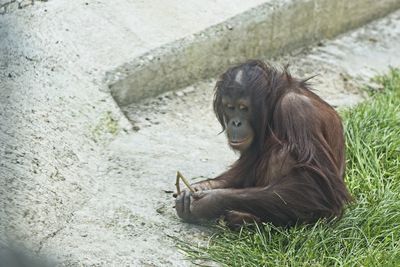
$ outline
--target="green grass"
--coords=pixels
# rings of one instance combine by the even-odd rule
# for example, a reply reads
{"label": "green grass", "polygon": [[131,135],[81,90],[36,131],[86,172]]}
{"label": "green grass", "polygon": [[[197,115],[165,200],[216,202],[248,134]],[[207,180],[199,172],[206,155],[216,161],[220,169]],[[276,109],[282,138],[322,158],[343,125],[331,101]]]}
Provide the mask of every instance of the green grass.
{"label": "green grass", "polygon": [[347,151],[347,161],[346,180],[355,201],[348,206],[342,219],[331,222],[320,221],[315,226],[299,226],[289,229],[275,227],[269,224],[260,225],[257,229],[243,229],[239,232],[221,229],[210,239],[207,246],[196,246],[192,244],[180,243],[181,248],[191,259],[216,261],[224,266],[400,266],[400,70],[392,69],[389,75],[376,78],[384,88],[383,92],[374,93],[371,99],[351,109],[342,111],[341,114],[344,119]]}

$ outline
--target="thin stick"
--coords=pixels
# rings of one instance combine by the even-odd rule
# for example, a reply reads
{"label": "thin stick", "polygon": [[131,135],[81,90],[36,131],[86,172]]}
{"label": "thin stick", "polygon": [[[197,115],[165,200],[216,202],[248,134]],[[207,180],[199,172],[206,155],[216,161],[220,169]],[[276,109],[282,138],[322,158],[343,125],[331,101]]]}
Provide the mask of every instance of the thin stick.
{"label": "thin stick", "polygon": [[[177,172],[176,181],[175,185],[176,187],[177,192],[176,195],[180,195],[181,193],[179,181],[180,179],[179,172]],[[176,197],[175,194],[174,197]]]}
{"label": "thin stick", "polygon": [[177,172],[176,184],[175,184],[177,189],[177,193],[179,194],[181,193],[179,184],[179,180],[182,180],[183,182],[189,190],[193,193],[195,192],[193,188],[190,185],[185,177],[178,171]]}

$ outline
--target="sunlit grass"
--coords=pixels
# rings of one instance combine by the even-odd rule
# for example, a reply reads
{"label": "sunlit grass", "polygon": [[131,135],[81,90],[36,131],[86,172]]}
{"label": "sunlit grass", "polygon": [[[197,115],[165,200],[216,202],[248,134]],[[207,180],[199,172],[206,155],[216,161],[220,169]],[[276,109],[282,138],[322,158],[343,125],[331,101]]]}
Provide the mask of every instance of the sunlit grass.
{"label": "sunlit grass", "polygon": [[198,246],[186,243],[180,243],[181,248],[192,259],[212,260],[224,266],[400,266],[400,70],[392,70],[389,75],[377,78],[377,81],[385,87],[382,92],[374,93],[369,100],[351,109],[341,112],[345,126],[347,162],[346,180],[355,201],[347,207],[344,217],[340,220],[329,223],[322,221],[313,226],[299,226],[289,229],[275,227],[269,224],[261,225],[255,229],[243,229],[239,232],[231,231],[227,229],[218,230],[216,235],[211,238],[207,246]]}

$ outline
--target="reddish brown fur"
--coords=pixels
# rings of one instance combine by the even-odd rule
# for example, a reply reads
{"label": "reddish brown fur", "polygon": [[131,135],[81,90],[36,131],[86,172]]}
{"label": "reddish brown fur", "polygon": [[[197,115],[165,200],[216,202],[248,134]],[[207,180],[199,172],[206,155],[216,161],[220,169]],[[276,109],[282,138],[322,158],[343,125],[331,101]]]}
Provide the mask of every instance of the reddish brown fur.
{"label": "reddish brown fur", "polygon": [[344,204],[351,199],[344,182],[345,152],[343,130],[340,117],[333,108],[310,90],[307,82],[293,78],[286,70],[280,71],[260,61],[254,60],[230,69],[223,74],[216,86],[214,108],[216,115],[225,130],[226,124],[221,102],[223,95],[227,93],[227,81],[231,80],[237,69],[245,65],[250,67],[252,78],[243,92],[251,95],[252,123],[255,133],[255,138],[250,148],[243,152],[235,164],[227,171],[216,178],[197,183],[198,188],[204,187],[208,189],[225,188],[221,193],[224,197],[214,204],[218,206],[212,217],[225,215],[229,223],[236,225],[238,220],[247,221],[251,218],[279,225],[292,225],[298,223],[311,223],[321,218],[341,217]]}

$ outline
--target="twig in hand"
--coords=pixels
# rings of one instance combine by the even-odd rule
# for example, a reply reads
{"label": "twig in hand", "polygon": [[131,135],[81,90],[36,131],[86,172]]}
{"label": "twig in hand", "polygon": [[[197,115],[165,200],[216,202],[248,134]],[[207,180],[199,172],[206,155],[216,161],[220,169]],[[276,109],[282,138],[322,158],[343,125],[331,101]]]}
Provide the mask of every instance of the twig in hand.
{"label": "twig in hand", "polygon": [[176,181],[175,186],[176,184],[177,194],[178,196],[181,192],[180,188],[180,184],[179,181],[182,180],[183,182],[189,190],[193,193],[195,192],[193,188],[190,185],[185,177],[178,171],[177,172]]}

